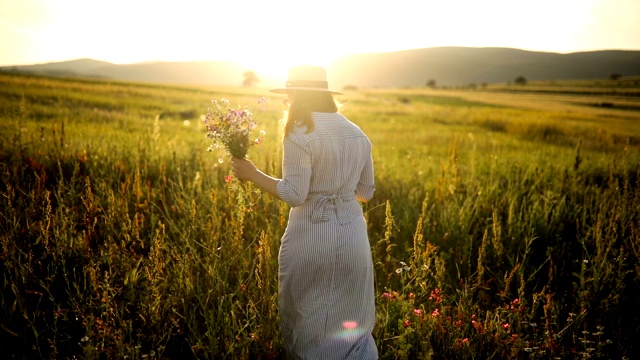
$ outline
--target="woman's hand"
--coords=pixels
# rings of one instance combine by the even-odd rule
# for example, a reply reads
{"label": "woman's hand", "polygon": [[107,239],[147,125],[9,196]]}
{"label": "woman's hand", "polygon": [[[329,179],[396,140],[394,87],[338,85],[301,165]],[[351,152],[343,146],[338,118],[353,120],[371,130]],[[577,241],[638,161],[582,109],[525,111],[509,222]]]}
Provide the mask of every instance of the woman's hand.
{"label": "woman's hand", "polygon": [[277,185],[280,180],[267,175],[260,171],[256,167],[251,161],[237,158],[232,158],[232,169],[237,179],[244,181],[247,180],[251,181],[261,189],[279,198],[279,195],[277,191]]}
{"label": "woman's hand", "polygon": [[237,158],[233,157],[232,160],[232,165],[233,171],[236,177],[240,180],[250,180],[255,179],[255,176],[258,171],[255,165],[251,161]]}

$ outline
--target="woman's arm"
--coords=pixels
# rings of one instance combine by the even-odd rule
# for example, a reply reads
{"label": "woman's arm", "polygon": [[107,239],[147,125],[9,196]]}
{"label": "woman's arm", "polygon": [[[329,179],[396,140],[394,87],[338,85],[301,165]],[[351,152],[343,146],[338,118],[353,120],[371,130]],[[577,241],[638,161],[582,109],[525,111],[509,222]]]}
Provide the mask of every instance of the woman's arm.
{"label": "woman's arm", "polygon": [[258,187],[284,201],[293,207],[301,205],[306,199],[309,190],[311,175],[311,162],[310,155],[307,150],[301,147],[289,138],[285,138],[283,145],[283,180],[269,176],[257,169],[255,165],[250,161],[236,158],[232,159],[234,173],[238,179],[251,181],[257,185]]}
{"label": "woman's arm", "polygon": [[356,197],[359,201],[363,202],[367,202],[373,197],[375,189],[375,185],[373,163],[370,147],[369,148],[365,165],[360,175],[360,178],[356,190]]}

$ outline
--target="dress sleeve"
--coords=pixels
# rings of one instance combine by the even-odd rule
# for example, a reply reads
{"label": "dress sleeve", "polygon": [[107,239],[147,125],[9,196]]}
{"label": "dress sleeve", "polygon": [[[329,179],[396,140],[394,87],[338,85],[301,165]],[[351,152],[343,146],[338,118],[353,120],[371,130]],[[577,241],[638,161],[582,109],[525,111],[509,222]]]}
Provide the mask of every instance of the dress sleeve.
{"label": "dress sleeve", "polygon": [[293,207],[301,205],[306,199],[309,190],[311,175],[311,158],[309,150],[295,142],[287,136],[283,142],[283,160],[282,167],[283,177],[277,184],[277,191],[280,198]]}
{"label": "dress sleeve", "polygon": [[371,153],[369,150],[369,155],[364,167],[361,173],[359,181],[357,185],[356,192],[357,197],[361,198],[368,201],[372,198],[375,190],[374,171],[373,166],[373,162]]}

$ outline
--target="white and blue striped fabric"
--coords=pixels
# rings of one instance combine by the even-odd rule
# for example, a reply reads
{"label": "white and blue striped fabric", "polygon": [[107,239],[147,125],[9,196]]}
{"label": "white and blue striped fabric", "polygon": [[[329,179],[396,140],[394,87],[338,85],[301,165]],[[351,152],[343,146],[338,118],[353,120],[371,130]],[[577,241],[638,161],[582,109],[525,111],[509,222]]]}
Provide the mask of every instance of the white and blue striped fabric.
{"label": "white and blue striped fabric", "polygon": [[372,334],[375,321],[375,300],[372,256],[362,209],[356,198],[369,200],[374,194],[374,178],[370,142],[362,130],[339,113],[313,113],[315,129],[307,134],[304,128],[297,128],[284,139],[283,178],[277,184],[278,195],[291,206],[287,227],[281,241],[279,257],[279,308],[283,335],[289,357],[295,359],[377,359],[378,353]]}

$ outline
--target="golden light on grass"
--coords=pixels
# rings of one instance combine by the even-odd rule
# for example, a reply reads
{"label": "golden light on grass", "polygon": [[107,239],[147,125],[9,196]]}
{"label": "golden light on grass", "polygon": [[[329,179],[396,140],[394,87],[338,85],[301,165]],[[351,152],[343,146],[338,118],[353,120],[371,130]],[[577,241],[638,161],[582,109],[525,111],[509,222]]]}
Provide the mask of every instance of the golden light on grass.
{"label": "golden light on grass", "polygon": [[[186,126],[180,113],[205,111],[211,100],[225,94],[234,103],[255,97],[255,89],[194,88],[0,74],[0,112],[8,118],[0,124],[0,155],[5,171],[0,172],[0,272],[5,302],[0,304],[0,323],[10,340],[19,335],[17,358],[71,357],[280,358],[284,355],[277,308],[278,240],[284,230],[289,207],[269,196],[246,192],[246,202],[239,206],[239,189],[224,181],[229,165],[208,151],[204,127]],[[377,321],[374,334],[382,359],[417,358],[426,351],[448,358],[522,358],[534,354],[541,359],[601,353],[622,359],[638,352],[633,341],[640,311],[634,291],[640,284],[640,221],[638,217],[640,145],[638,110],[602,114],[587,106],[548,110],[524,104],[549,100],[547,95],[504,98],[500,93],[459,92],[378,89],[347,96],[344,112],[371,137],[376,167],[376,195],[365,207],[376,275]],[[259,166],[277,174],[281,161],[277,136],[268,136],[250,158]],[[334,332],[333,342],[358,336],[362,330],[355,319],[346,319]],[[255,118],[275,135],[281,109],[270,107]],[[604,98],[590,95],[594,103]]]}

